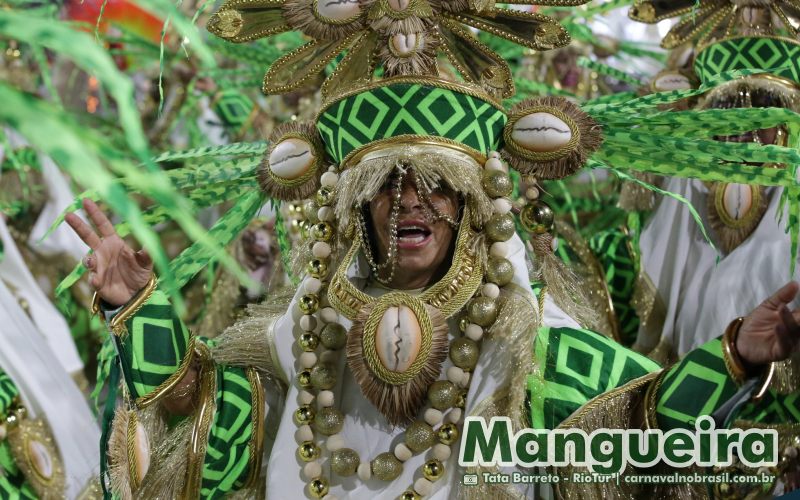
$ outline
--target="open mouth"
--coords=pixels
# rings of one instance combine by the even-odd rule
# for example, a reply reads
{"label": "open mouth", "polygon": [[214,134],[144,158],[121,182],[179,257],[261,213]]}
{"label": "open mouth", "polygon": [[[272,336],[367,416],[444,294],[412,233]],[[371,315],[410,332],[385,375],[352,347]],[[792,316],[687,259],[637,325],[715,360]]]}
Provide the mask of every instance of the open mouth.
{"label": "open mouth", "polygon": [[417,248],[424,245],[429,241],[432,231],[424,222],[416,220],[407,220],[398,222],[398,229],[397,233],[398,239],[398,248]]}

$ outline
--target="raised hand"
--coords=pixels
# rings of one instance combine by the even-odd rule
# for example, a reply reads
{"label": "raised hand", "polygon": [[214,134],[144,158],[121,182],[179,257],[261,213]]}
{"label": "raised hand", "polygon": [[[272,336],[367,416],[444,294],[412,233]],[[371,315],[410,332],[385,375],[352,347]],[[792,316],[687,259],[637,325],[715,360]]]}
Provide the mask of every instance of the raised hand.
{"label": "raised hand", "polygon": [[800,308],[790,312],[787,306],[796,296],[800,287],[797,282],[792,281],[785,285],[774,294],[763,302],[745,318],[736,341],[736,348],[743,361],[749,365],[747,368],[754,369],[769,362],[785,360],[800,347]]}
{"label": "raised hand", "polygon": [[97,232],[73,213],[67,214],[65,220],[93,252],[84,258],[84,264],[90,272],[89,283],[103,300],[113,306],[119,306],[127,303],[140,290],[146,285],[152,273],[153,266],[152,261],[145,250],[134,251],[116,232],[112,224],[92,200],[83,199],[83,208],[96,228]]}

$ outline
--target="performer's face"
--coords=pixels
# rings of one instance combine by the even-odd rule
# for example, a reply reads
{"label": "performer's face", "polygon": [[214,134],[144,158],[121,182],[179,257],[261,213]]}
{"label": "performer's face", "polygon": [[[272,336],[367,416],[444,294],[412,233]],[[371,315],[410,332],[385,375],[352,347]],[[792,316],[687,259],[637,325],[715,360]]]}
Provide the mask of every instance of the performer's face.
{"label": "performer's face", "polygon": [[[456,193],[450,188],[438,188],[428,193],[429,205],[422,187],[417,186],[413,175],[410,171],[404,176],[402,184],[399,189],[399,207],[397,215],[397,257],[394,275],[391,284],[401,289],[407,289],[424,287],[446,272],[457,230],[440,216],[448,216],[452,222],[458,219],[459,199]],[[376,251],[374,256],[377,263],[385,263],[391,247],[392,224],[391,217],[393,206],[398,194],[395,177],[391,177],[384,185],[381,190],[369,204],[369,221],[371,222],[373,247]]]}

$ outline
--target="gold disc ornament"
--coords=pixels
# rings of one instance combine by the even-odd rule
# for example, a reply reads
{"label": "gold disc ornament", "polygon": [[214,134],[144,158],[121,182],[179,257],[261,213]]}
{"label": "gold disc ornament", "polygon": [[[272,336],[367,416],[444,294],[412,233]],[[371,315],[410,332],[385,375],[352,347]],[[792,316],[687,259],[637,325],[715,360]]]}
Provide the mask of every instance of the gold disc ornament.
{"label": "gold disc ornament", "polygon": [[24,475],[27,481],[41,499],[53,499],[62,498],[65,490],[65,475],[60,456],[49,430],[42,420],[20,417],[9,431],[7,438],[16,464]]}
{"label": "gold disc ornament", "polygon": [[759,186],[731,183],[715,183],[710,184],[707,202],[707,207],[711,226],[718,238],[721,247],[724,252],[729,253],[746,240],[758,226],[767,209],[767,204],[764,187]]}
{"label": "gold disc ornament", "polygon": [[391,292],[364,306],[354,322],[348,335],[346,350],[348,365],[366,398],[383,414],[392,425],[410,423],[424,404],[429,386],[438,379],[442,365],[448,354],[448,329],[444,316],[437,310],[413,296],[399,292]]}

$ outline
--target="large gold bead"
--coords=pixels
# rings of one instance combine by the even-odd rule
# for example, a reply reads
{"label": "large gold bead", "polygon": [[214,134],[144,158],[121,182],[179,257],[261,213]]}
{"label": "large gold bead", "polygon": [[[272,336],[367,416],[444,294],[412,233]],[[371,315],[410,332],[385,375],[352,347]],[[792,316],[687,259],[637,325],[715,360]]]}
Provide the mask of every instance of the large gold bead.
{"label": "large gold bead", "polygon": [[430,425],[423,421],[414,421],[406,430],[404,436],[405,443],[410,450],[415,453],[420,453],[431,447],[435,444],[436,434]]}
{"label": "large gold bead", "polygon": [[323,278],[327,275],[328,271],[328,266],[326,262],[320,259],[314,259],[309,262],[307,267],[307,271],[309,275],[315,278]]}
{"label": "large gold bead", "polygon": [[335,198],[335,191],[332,187],[324,186],[319,189],[317,193],[315,198],[316,202],[319,206],[327,206],[332,204]]}
{"label": "large gold bead", "polygon": [[476,342],[466,337],[462,337],[451,342],[449,352],[450,358],[454,365],[464,370],[470,370],[474,369],[477,363],[479,355],[479,349]]}
{"label": "large gold bead", "polygon": [[334,350],[342,349],[346,344],[347,339],[346,334],[346,329],[341,325],[337,323],[327,323],[322,329],[320,333],[320,339],[322,343],[327,349]]}
{"label": "large gold bead", "polygon": [[312,314],[318,310],[319,306],[319,297],[315,294],[308,294],[301,296],[298,303],[299,307],[304,314]]}
{"label": "large gold bead", "polygon": [[294,415],[294,420],[297,425],[309,424],[313,422],[316,414],[314,408],[310,405],[301,405],[295,410]]}
{"label": "large gold bead", "polygon": [[501,257],[489,257],[487,264],[487,279],[501,287],[507,285],[512,281],[514,274],[514,268],[512,263],[508,259]]}
{"label": "large gold bead", "polygon": [[314,498],[320,499],[327,495],[329,491],[329,485],[327,480],[323,477],[319,477],[311,481],[308,485],[308,491],[311,497]]}
{"label": "large gold bead", "polygon": [[470,301],[468,306],[467,315],[470,321],[482,327],[487,327],[491,325],[495,322],[497,315],[497,306],[495,300],[488,297],[476,297]]}
{"label": "large gold bead", "polygon": [[507,214],[494,214],[486,224],[485,231],[489,238],[493,241],[503,242],[509,240],[514,234],[516,230],[513,218],[510,214],[506,213]]}
{"label": "large gold bead", "polygon": [[320,241],[327,242],[331,240],[334,234],[333,227],[329,223],[325,222],[320,222],[312,225],[312,236],[315,240]]}
{"label": "large gold bead", "polygon": [[402,463],[396,458],[394,454],[385,451],[374,458],[371,463],[372,475],[378,479],[384,481],[391,481],[397,478],[402,473],[403,467]]}
{"label": "large gold bead", "polygon": [[525,205],[520,212],[520,221],[525,230],[535,234],[543,234],[548,232],[553,228],[554,222],[554,214],[551,208],[545,202],[537,201]]}
{"label": "large gold bead", "polygon": [[360,460],[358,453],[349,448],[342,448],[334,451],[331,455],[331,468],[337,475],[345,477],[350,476],[356,473]]}
{"label": "large gold bead", "polygon": [[465,391],[461,391],[454,405],[454,407],[464,409],[466,405],[467,393],[466,389]]}
{"label": "large gold bead", "polygon": [[311,371],[311,382],[314,387],[320,390],[325,390],[333,388],[336,383],[336,373],[335,369],[331,364],[325,363],[319,363],[313,367]]}
{"label": "large gold bead", "polygon": [[488,170],[484,172],[482,181],[485,192],[492,198],[504,197],[510,195],[513,189],[513,184],[508,174],[502,171],[496,170]]}
{"label": "large gold bead", "polygon": [[441,478],[444,474],[444,465],[439,460],[435,459],[431,459],[424,464],[422,468],[423,476],[430,481],[436,481]]}
{"label": "large gold bead", "polygon": [[410,489],[405,491],[399,496],[400,500],[421,500],[422,497],[418,494],[412,489]]}
{"label": "large gold bead", "polygon": [[302,370],[297,374],[298,383],[302,388],[307,389],[312,386],[311,379],[311,370]]}
{"label": "large gold bead", "polygon": [[316,415],[314,421],[315,427],[321,434],[330,436],[341,431],[344,421],[344,416],[338,409],[331,407],[326,407],[319,410]]}
{"label": "large gold bead", "polygon": [[458,390],[452,382],[445,380],[440,380],[433,383],[429,388],[427,396],[432,407],[438,410],[445,410],[451,408],[454,404],[458,395]]}
{"label": "large gold bead", "polygon": [[319,458],[320,454],[320,449],[318,445],[312,441],[305,441],[299,445],[297,452],[298,456],[302,461],[306,462],[310,462]]}
{"label": "large gold bead", "polygon": [[459,433],[457,428],[455,424],[451,423],[447,423],[442,425],[439,429],[437,433],[439,439],[441,443],[446,445],[450,445],[455,442],[458,438]]}
{"label": "large gold bead", "polygon": [[309,332],[305,332],[299,336],[297,341],[302,350],[306,352],[312,352],[316,350],[319,344],[319,338],[316,334]]}

